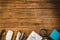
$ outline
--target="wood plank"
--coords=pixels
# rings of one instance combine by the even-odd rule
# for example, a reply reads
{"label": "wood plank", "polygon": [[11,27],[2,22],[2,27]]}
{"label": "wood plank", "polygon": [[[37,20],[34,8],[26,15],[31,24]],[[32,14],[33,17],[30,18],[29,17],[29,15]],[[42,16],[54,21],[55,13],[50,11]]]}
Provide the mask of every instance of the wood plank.
{"label": "wood plank", "polygon": [[[60,8],[59,10],[60,6],[59,0],[58,1],[54,0],[9,0],[3,1],[5,0],[0,0],[0,31],[4,29],[6,30],[6,34],[8,30],[13,30],[14,32],[13,39],[11,40],[15,40],[17,32],[20,30],[23,32],[27,33],[26,34],[25,36],[29,36],[29,35],[33,30],[37,32],[39,35],[40,30],[43,29],[47,29],[48,31],[48,36],[52,31],[54,29],[60,30],[60,13],[59,15],[60,11],[59,12]],[[3,35],[4,37],[1,39],[5,40],[5,37],[7,35]],[[25,39],[27,38],[23,39],[23,40],[27,40]]]}

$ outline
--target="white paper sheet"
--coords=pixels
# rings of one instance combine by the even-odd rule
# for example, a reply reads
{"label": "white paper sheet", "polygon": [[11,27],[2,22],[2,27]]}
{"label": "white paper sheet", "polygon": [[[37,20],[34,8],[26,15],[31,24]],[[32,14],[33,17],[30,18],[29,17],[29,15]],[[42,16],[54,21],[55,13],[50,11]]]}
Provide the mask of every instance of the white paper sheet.
{"label": "white paper sheet", "polygon": [[38,34],[36,32],[32,31],[32,32],[27,39],[28,40],[42,40],[42,37]]}
{"label": "white paper sheet", "polygon": [[13,35],[13,31],[9,30],[7,33],[6,38],[6,40],[11,40]]}

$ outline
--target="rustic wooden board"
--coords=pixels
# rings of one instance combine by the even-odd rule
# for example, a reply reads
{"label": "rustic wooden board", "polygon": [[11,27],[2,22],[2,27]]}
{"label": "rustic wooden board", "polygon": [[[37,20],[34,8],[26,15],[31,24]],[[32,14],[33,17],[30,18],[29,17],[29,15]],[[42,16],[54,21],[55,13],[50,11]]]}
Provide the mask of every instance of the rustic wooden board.
{"label": "rustic wooden board", "polygon": [[[58,1],[53,1],[55,0],[51,1],[53,0],[49,1],[51,0],[9,0],[3,1],[5,0],[0,0],[0,31],[4,29],[6,30],[6,34],[8,30],[13,30],[14,32],[14,36],[12,40],[16,40],[15,39],[17,32],[18,31],[20,30],[26,33],[25,37],[26,36],[28,36],[33,30],[37,32],[38,33],[39,33],[41,29],[47,29],[49,31],[51,32],[48,32],[48,36],[50,34],[53,29],[57,29],[60,30],[59,25],[60,27],[60,10],[59,12],[60,8],[59,10],[60,6],[59,4],[60,4]],[[4,37],[1,39],[5,40],[5,34]],[[25,39],[24,39],[22,40],[27,40]],[[57,4],[57,2],[58,2],[58,3]]]}

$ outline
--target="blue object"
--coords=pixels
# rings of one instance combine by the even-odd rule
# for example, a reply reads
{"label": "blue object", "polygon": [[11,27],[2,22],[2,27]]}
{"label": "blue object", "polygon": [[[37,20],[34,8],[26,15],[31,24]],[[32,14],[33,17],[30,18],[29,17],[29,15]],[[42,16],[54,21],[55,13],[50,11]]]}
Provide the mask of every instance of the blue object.
{"label": "blue object", "polygon": [[54,40],[59,40],[60,36],[60,34],[55,28],[52,33],[51,32],[50,37]]}

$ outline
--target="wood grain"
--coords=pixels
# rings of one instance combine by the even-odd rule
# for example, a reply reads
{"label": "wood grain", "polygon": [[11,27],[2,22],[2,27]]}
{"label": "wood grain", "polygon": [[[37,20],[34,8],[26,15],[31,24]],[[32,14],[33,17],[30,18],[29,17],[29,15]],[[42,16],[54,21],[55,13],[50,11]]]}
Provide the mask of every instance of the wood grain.
{"label": "wood grain", "polygon": [[[49,31],[48,34],[49,35],[53,29],[57,29],[60,30],[60,26],[59,28],[60,24],[60,10],[59,12],[60,8],[59,10],[60,6],[59,4],[60,4],[58,1],[60,0],[56,1],[57,0],[53,1],[55,0],[7,0],[3,1],[5,0],[0,0],[0,31],[4,29],[6,30],[6,34],[9,29],[10,30],[13,30],[14,31],[14,35],[12,40],[15,40],[16,36],[18,31],[21,30],[21,31],[26,33],[25,36],[28,36],[32,31],[36,31],[39,35],[41,29],[47,29]],[[4,40],[5,40],[5,37],[6,35],[1,39]],[[23,40],[27,40],[25,39],[27,38],[23,39]],[[57,2],[58,2],[58,3],[57,4]]]}

